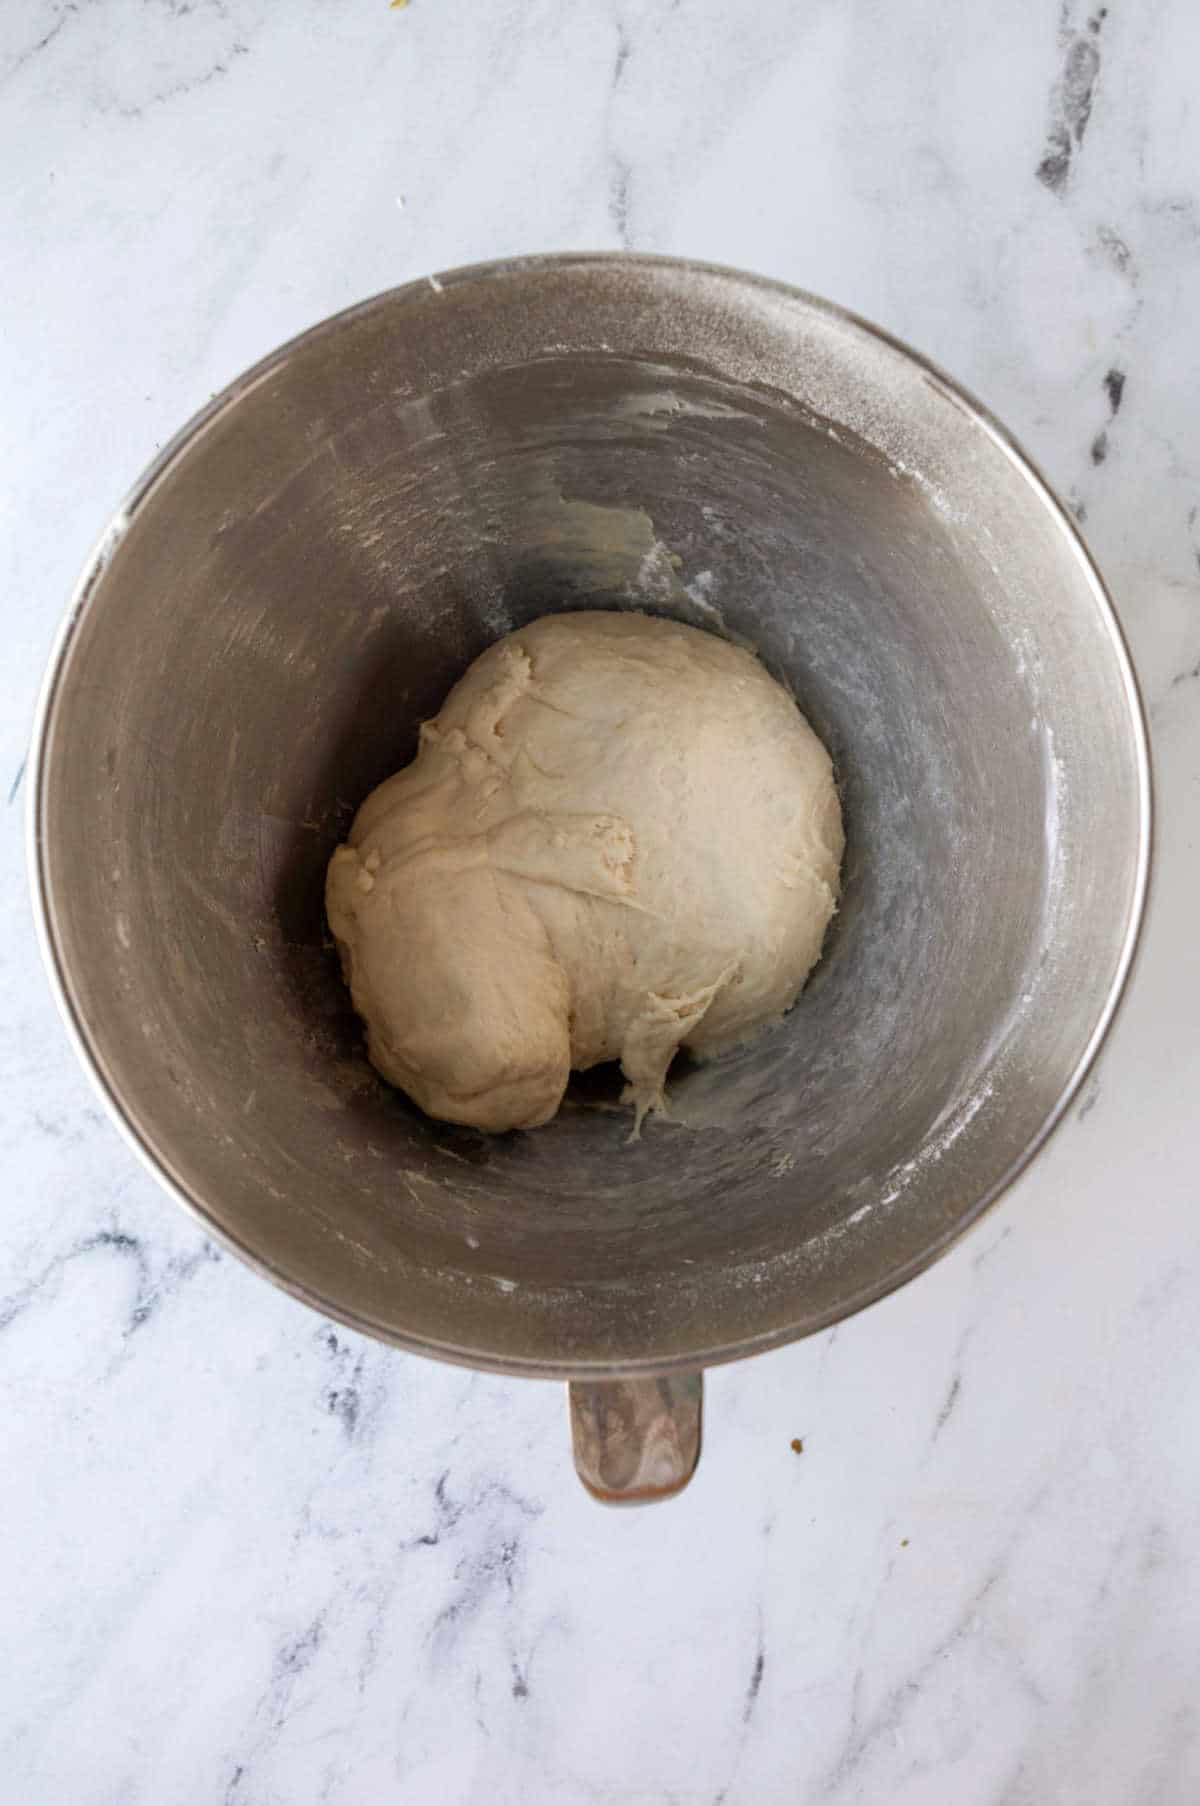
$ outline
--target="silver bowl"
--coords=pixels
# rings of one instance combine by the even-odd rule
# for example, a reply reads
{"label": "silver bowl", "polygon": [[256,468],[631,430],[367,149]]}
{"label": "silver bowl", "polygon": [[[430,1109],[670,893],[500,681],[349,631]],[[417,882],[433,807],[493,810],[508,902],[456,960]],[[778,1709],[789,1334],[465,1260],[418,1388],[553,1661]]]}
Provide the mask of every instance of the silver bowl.
{"label": "silver bowl", "polygon": [[[157,459],[109,527],[80,583],[54,654],[39,715],[31,799],[33,881],[47,966],[80,1054],[138,1154],[217,1239],[318,1311],[402,1347],[475,1367],[571,1380],[578,1465],[603,1496],[643,1496],[676,1488],[696,1459],[701,1370],[822,1329],[913,1277],[974,1222],[1037,1151],[1068,1105],[1112,1018],[1134,951],[1149,870],[1150,788],[1145,728],[1132,668],[1109,597],[1071,521],[1037,472],[988,413],[912,351],[835,307],[774,283],[708,266],[622,255],[540,258],[467,269],[391,292],[315,327],[218,396]],[[633,1147],[606,1073],[579,1080],[552,1126],[499,1138],[429,1121],[370,1069],[322,918],[323,868],[359,801],[414,751],[417,726],[489,639],[549,609],[602,606],[663,611],[749,643],[793,691],[836,759],[848,832],[844,900],[821,965],[793,1014],[747,1049],[674,1075],[675,1121],[656,1121]]]}

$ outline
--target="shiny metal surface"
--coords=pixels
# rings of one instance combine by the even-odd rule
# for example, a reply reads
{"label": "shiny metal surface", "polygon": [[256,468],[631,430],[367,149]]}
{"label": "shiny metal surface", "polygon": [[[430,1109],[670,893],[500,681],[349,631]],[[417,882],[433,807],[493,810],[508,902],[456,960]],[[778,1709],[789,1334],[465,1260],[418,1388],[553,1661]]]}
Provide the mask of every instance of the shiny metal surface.
{"label": "shiny metal surface", "polygon": [[[159,458],[110,529],[78,591],[46,684],[31,791],[32,867],[48,964],[78,1046],[133,1144],[181,1201],[258,1269],[328,1314],[405,1347],[487,1368],[576,1379],[693,1369],[809,1333],[878,1297],[922,1268],[973,1221],[1038,1147],[1067,1104],[1108,1024],[1131,959],[1146,887],[1150,807],[1146,742],[1136,688],[1110,602],[1069,520],[1003,431],[941,375],[884,336],[811,297],[726,270],[621,256],[534,260],[462,271],[380,297],[288,345],[218,398]],[[748,640],[789,684],[836,757],[849,833],[844,902],[819,971],[788,1021],[745,1050],[676,1078],[677,1122],[654,1122],[634,1147],[601,1078],[581,1082],[560,1120],[538,1132],[495,1139],[429,1122],[372,1074],[321,918],[323,867],[359,801],[413,752],[417,725],[490,638],[549,607],[654,607]]]}

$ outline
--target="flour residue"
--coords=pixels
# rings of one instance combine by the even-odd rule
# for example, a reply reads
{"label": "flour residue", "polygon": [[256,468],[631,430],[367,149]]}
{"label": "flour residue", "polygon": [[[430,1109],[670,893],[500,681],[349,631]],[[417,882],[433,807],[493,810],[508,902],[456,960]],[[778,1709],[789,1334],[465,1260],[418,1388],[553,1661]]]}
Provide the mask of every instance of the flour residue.
{"label": "flour residue", "polygon": [[895,1167],[884,1182],[888,1189],[882,1193],[879,1202],[884,1205],[894,1202],[909,1186],[913,1180],[940,1162],[965,1132],[994,1093],[992,1083],[988,1081],[951,1108],[949,1115],[938,1119],[930,1136],[922,1145],[915,1156]]}

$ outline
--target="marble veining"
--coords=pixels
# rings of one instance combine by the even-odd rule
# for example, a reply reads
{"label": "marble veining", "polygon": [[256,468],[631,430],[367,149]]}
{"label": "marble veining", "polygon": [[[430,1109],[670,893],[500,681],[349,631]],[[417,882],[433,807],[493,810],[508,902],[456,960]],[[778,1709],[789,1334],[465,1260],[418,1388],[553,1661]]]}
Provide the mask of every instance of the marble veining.
{"label": "marble veining", "polygon": [[[994,7],[675,0],[386,5],[386,0],[29,0],[0,14],[6,329],[0,340],[4,601],[0,625],[0,1131],[7,1208],[0,1244],[0,1382],[4,1389],[0,1578],[11,1637],[0,1683],[0,1794],[17,1802],[508,1806],[1189,1806],[1200,1797],[1199,1221],[1196,1210],[1200,704],[1200,436],[1194,328],[1200,281],[1200,14],[1190,0]],[[1100,1064],[1046,1154],[969,1239],[913,1286],[812,1341],[709,1376],[704,1452],[694,1484],[670,1506],[605,1512],[576,1485],[561,1392],[410,1360],[322,1321],[215,1250],[133,1162],[77,1071],[38,966],[20,847],[32,701],[66,595],[102,525],[146,459],[224,382],[291,333],[375,290],[466,262],[530,250],[617,246],[740,263],[826,294],[880,321],[945,365],[1010,424],[1082,521],[1127,626],[1153,720],[1159,808],[1157,886],[1133,990]]]}
{"label": "marble veining", "polygon": [[1069,4],[1063,6],[1059,34],[1062,57],[1060,74],[1052,92],[1050,122],[1043,155],[1036,171],[1038,179],[1054,194],[1061,193],[1069,179],[1073,156],[1081,148],[1091,116],[1096,87],[1101,71],[1101,35],[1109,10],[1101,5],[1088,15],[1082,30],[1072,26],[1073,10]]}

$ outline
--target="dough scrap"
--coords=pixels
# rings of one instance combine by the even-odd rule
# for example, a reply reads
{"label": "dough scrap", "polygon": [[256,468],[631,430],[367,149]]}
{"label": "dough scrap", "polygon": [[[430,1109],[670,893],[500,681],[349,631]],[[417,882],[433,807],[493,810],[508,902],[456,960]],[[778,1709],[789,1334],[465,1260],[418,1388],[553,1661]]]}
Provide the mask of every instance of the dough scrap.
{"label": "dough scrap", "polygon": [[815,962],[837,900],[844,831],[830,757],[787,694],[750,653],[688,625],[632,613],[583,612],[546,616],[496,642],[476,660],[421,732],[417,758],[369,795],[327,869],[326,908],[374,1066],[432,1116],[493,1131],[540,1126],[556,1113],[571,1071],[619,1058],[639,1125],[646,1110],[663,1109],[666,1071],[681,1045],[701,1057],[726,1049],[790,1008]]}

